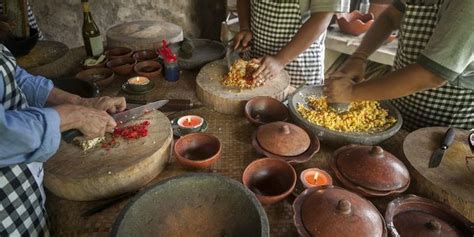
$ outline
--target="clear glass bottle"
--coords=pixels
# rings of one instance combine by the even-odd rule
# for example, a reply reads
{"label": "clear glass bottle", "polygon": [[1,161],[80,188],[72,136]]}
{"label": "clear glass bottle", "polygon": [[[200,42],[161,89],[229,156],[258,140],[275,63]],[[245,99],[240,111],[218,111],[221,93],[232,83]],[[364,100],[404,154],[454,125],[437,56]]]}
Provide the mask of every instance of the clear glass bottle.
{"label": "clear glass bottle", "polygon": [[369,0],[361,0],[359,8],[359,11],[364,14],[370,13],[369,12],[370,3]]}
{"label": "clear glass bottle", "polygon": [[99,30],[91,14],[90,10],[90,6],[88,0],[82,0],[83,17],[83,21],[82,34],[86,51],[89,57],[95,57],[100,55],[104,52],[102,38]]}

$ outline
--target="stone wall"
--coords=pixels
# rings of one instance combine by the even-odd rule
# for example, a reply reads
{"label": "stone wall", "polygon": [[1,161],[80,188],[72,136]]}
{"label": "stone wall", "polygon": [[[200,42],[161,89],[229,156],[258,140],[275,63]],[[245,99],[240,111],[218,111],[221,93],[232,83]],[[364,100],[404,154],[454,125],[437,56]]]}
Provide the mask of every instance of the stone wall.
{"label": "stone wall", "polygon": [[[96,23],[100,29],[101,33],[105,41],[105,33],[108,28],[116,24],[128,21],[147,19],[156,20],[165,20],[180,25],[183,29],[185,36],[219,39],[220,22],[225,18],[225,0],[90,0],[92,14]],[[33,7],[39,26],[47,39],[59,41],[64,43],[71,47],[76,47],[83,44],[81,32],[83,19],[80,0],[29,0]]]}

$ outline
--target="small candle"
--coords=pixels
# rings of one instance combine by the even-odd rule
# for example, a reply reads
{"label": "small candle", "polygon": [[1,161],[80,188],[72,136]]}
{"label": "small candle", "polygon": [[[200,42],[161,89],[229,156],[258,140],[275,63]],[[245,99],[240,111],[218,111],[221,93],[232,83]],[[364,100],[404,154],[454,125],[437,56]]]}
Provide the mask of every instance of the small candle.
{"label": "small candle", "polygon": [[178,120],[178,124],[180,127],[187,128],[197,128],[201,126],[202,126],[204,120],[202,117],[194,115],[186,115],[188,116],[184,116],[179,119]]}
{"label": "small candle", "polygon": [[315,187],[323,185],[332,185],[332,178],[326,171],[319,169],[315,168],[311,168],[303,171],[300,176],[300,179],[304,186],[307,188]]}
{"label": "small candle", "polygon": [[128,84],[135,85],[147,85],[149,83],[149,79],[146,77],[140,76],[136,76],[138,77],[133,77],[127,80]]}

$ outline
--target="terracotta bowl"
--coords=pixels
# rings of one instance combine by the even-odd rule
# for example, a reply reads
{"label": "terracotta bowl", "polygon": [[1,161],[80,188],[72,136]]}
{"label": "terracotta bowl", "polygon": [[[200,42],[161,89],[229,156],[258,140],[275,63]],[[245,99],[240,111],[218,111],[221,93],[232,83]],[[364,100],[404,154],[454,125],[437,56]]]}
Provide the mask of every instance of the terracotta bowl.
{"label": "terracotta bowl", "polygon": [[153,50],[142,50],[140,51],[136,51],[133,55],[132,57],[138,62],[146,61],[151,60],[158,60],[159,57],[157,53]]}
{"label": "terracotta bowl", "polygon": [[282,160],[270,158],[262,158],[254,161],[247,166],[242,176],[242,183],[253,192],[254,192],[258,200],[263,204],[272,204],[281,201],[291,194],[295,187],[297,178],[294,168],[288,163]]}
{"label": "terracotta bowl", "polygon": [[337,22],[340,29],[344,33],[356,36],[366,32],[370,27],[374,21],[374,16],[372,13],[366,14],[362,14],[362,13],[358,11],[354,11],[350,13],[338,14],[337,17]]}
{"label": "terracotta bowl", "polygon": [[114,73],[111,69],[105,68],[92,68],[80,72],[75,75],[77,79],[94,83],[102,90],[111,84],[114,78]]}
{"label": "terracotta bowl", "polygon": [[116,48],[111,48],[105,51],[105,54],[106,56],[109,60],[122,57],[131,57],[133,53],[133,50],[129,48],[125,47],[114,47]]}
{"label": "terracotta bowl", "polygon": [[117,58],[113,59],[106,63],[107,68],[109,68],[113,70],[116,73],[120,75],[127,75],[131,73],[136,62],[133,58],[129,57],[119,57],[121,58]]}
{"label": "terracotta bowl", "polygon": [[192,133],[179,138],[175,143],[174,148],[175,156],[178,162],[183,166],[187,168],[207,168],[220,159],[221,153],[221,144],[218,138],[210,134],[202,133]]}
{"label": "terracotta bowl", "polygon": [[245,115],[249,122],[255,125],[261,125],[272,122],[281,121],[286,121],[289,116],[289,112],[286,106],[281,102],[271,97],[267,96],[257,96],[248,101],[245,106]]}
{"label": "terracotta bowl", "polygon": [[158,79],[162,74],[162,68],[161,64],[156,61],[153,61],[150,60],[146,61],[139,62],[134,66],[134,70],[138,75],[146,77],[153,80],[154,79]]}

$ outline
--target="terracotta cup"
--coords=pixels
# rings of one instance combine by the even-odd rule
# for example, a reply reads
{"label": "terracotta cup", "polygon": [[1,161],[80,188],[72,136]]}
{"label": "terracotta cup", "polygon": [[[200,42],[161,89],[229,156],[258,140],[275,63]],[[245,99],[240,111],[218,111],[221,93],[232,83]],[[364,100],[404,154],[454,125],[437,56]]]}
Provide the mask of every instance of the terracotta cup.
{"label": "terracotta cup", "polygon": [[80,80],[87,81],[93,83],[95,83],[101,90],[105,88],[111,84],[114,78],[114,73],[111,69],[105,68],[92,68],[80,72],[75,75],[76,78]]}
{"label": "terracotta cup", "polygon": [[263,158],[254,161],[247,166],[242,176],[242,183],[253,192],[254,192],[259,201],[263,204],[272,204],[284,200],[294,189],[296,184],[297,176],[293,167],[288,163],[279,159],[267,158]]}
{"label": "terracotta cup", "polygon": [[119,57],[121,58],[117,58],[113,59],[106,63],[106,66],[111,69],[116,73],[120,75],[127,75],[131,73],[136,62],[133,58],[129,57]]}
{"label": "terracotta cup", "polygon": [[221,144],[218,138],[210,134],[204,133],[191,133],[180,138],[175,142],[174,149],[175,157],[178,162],[183,166],[187,168],[207,168],[220,159],[221,153]]}
{"label": "terracotta cup", "polygon": [[248,101],[245,106],[245,115],[248,121],[252,124],[259,126],[267,123],[279,121],[286,121],[289,116],[289,112],[286,106],[281,102],[271,97],[267,96],[257,96]]}
{"label": "terracotta cup", "polygon": [[113,47],[115,48],[111,48],[105,51],[105,54],[106,56],[109,60],[122,57],[131,57],[133,53],[133,50],[127,47]]}
{"label": "terracotta cup", "polygon": [[150,60],[146,61],[139,62],[134,66],[134,70],[138,75],[146,77],[152,80],[155,80],[159,78],[162,74],[162,68],[161,64],[156,61],[153,61]]}
{"label": "terracotta cup", "polygon": [[132,57],[138,62],[146,61],[151,60],[158,60],[159,57],[157,53],[153,50],[142,50],[140,51],[136,51],[133,55]]}

